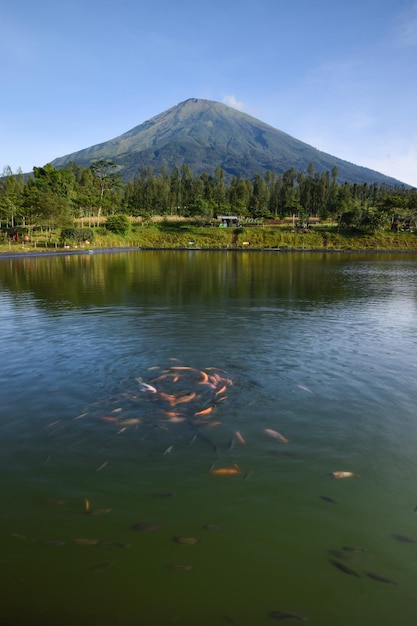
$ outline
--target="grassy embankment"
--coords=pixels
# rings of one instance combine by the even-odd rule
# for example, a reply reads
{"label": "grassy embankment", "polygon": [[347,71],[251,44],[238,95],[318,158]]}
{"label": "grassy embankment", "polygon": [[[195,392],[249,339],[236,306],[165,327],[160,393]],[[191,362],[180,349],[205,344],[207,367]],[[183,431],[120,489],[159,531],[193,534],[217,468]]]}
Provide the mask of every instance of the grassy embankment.
{"label": "grassy embankment", "polygon": [[[417,234],[407,232],[379,231],[375,233],[357,232],[340,229],[334,224],[321,224],[304,231],[295,230],[288,224],[269,226],[247,226],[236,228],[205,227],[185,221],[171,221],[164,220],[145,225],[134,223],[127,235],[118,235],[107,232],[103,226],[94,227],[94,240],[77,246],[68,244],[67,248],[72,250],[82,248],[91,249],[129,247],[170,249],[169,248],[229,249],[263,249],[278,248],[282,250],[374,250],[417,251]],[[0,244],[0,253],[21,252],[25,253],[57,250],[64,251],[64,245],[60,240],[60,230],[51,233],[36,231],[26,243],[21,238],[16,242],[6,240]]]}

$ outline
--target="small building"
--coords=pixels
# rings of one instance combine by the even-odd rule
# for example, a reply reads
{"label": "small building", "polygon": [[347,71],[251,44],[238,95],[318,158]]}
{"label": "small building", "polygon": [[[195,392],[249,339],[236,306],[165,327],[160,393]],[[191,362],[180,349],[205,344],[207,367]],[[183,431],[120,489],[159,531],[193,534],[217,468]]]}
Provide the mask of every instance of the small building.
{"label": "small building", "polygon": [[238,227],[239,225],[239,218],[236,216],[217,216],[220,221],[219,227]]}

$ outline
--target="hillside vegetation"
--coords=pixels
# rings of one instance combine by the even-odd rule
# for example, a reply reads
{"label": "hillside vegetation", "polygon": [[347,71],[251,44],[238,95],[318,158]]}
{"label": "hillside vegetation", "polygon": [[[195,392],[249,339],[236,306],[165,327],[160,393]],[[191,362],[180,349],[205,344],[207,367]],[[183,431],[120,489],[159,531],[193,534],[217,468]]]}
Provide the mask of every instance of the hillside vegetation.
{"label": "hillside vegetation", "polygon": [[[414,247],[414,233],[417,229],[417,190],[398,186],[339,183],[337,168],[318,175],[311,164],[306,175],[291,168],[281,176],[269,171],[262,177],[256,174],[252,180],[234,177],[229,183],[220,167],[212,174],[195,175],[186,164],[180,169],[155,175],[150,167],[131,182],[124,183],[112,162],[99,161],[86,168],[74,164],[58,170],[50,164],[36,168],[28,178],[7,168],[0,182],[0,243],[8,249],[16,244],[35,247],[94,245],[99,246],[182,247],[222,248],[226,247],[336,249],[359,248],[376,248],[409,249]],[[233,215],[239,218],[239,228],[218,228],[221,216]]]}

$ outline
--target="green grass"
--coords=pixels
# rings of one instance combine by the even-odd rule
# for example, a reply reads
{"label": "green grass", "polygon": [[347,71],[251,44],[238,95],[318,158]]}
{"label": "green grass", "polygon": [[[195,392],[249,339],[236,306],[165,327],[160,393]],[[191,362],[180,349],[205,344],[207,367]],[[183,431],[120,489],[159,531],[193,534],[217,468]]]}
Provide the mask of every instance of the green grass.
{"label": "green grass", "polygon": [[[133,224],[129,233],[123,236],[107,232],[104,228],[96,228],[94,240],[87,244],[68,247],[72,250],[78,249],[113,248],[126,247],[157,248],[248,249],[278,248],[284,250],[302,249],[307,250],[391,250],[406,251],[417,250],[417,234],[402,232],[379,231],[375,233],[357,232],[339,229],[336,225],[316,226],[306,231],[294,231],[290,226],[227,228],[205,227],[185,222],[161,222],[147,225]],[[28,242],[0,242],[0,253],[26,253],[43,251],[64,250],[59,240],[60,230],[47,234],[38,234]]]}

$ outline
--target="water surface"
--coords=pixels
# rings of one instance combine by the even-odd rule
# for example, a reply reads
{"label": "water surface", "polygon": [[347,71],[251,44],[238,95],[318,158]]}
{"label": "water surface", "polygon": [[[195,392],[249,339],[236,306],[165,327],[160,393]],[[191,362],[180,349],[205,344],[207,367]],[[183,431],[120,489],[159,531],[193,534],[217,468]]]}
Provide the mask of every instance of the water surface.
{"label": "water surface", "polygon": [[[415,624],[417,547],[416,428],[416,259],[415,255],[166,251],[137,251],[107,254],[0,259],[0,317],[2,336],[0,455],[2,502],[0,513],[1,572],[3,593],[2,624],[30,625],[108,624],[261,625],[276,621],[271,612],[292,613],[320,626]],[[360,476],[336,480],[329,473],[346,470]],[[175,405],[159,394],[192,398]],[[192,545],[176,543],[175,537],[199,539]],[[287,442],[268,436],[263,429],[278,431]],[[212,469],[235,469],[237,473],[215,474]],[[143,382],[155,387],[157,393],[144,389]],[[342,547],[360,547],[364,550],[346,551]]]}

